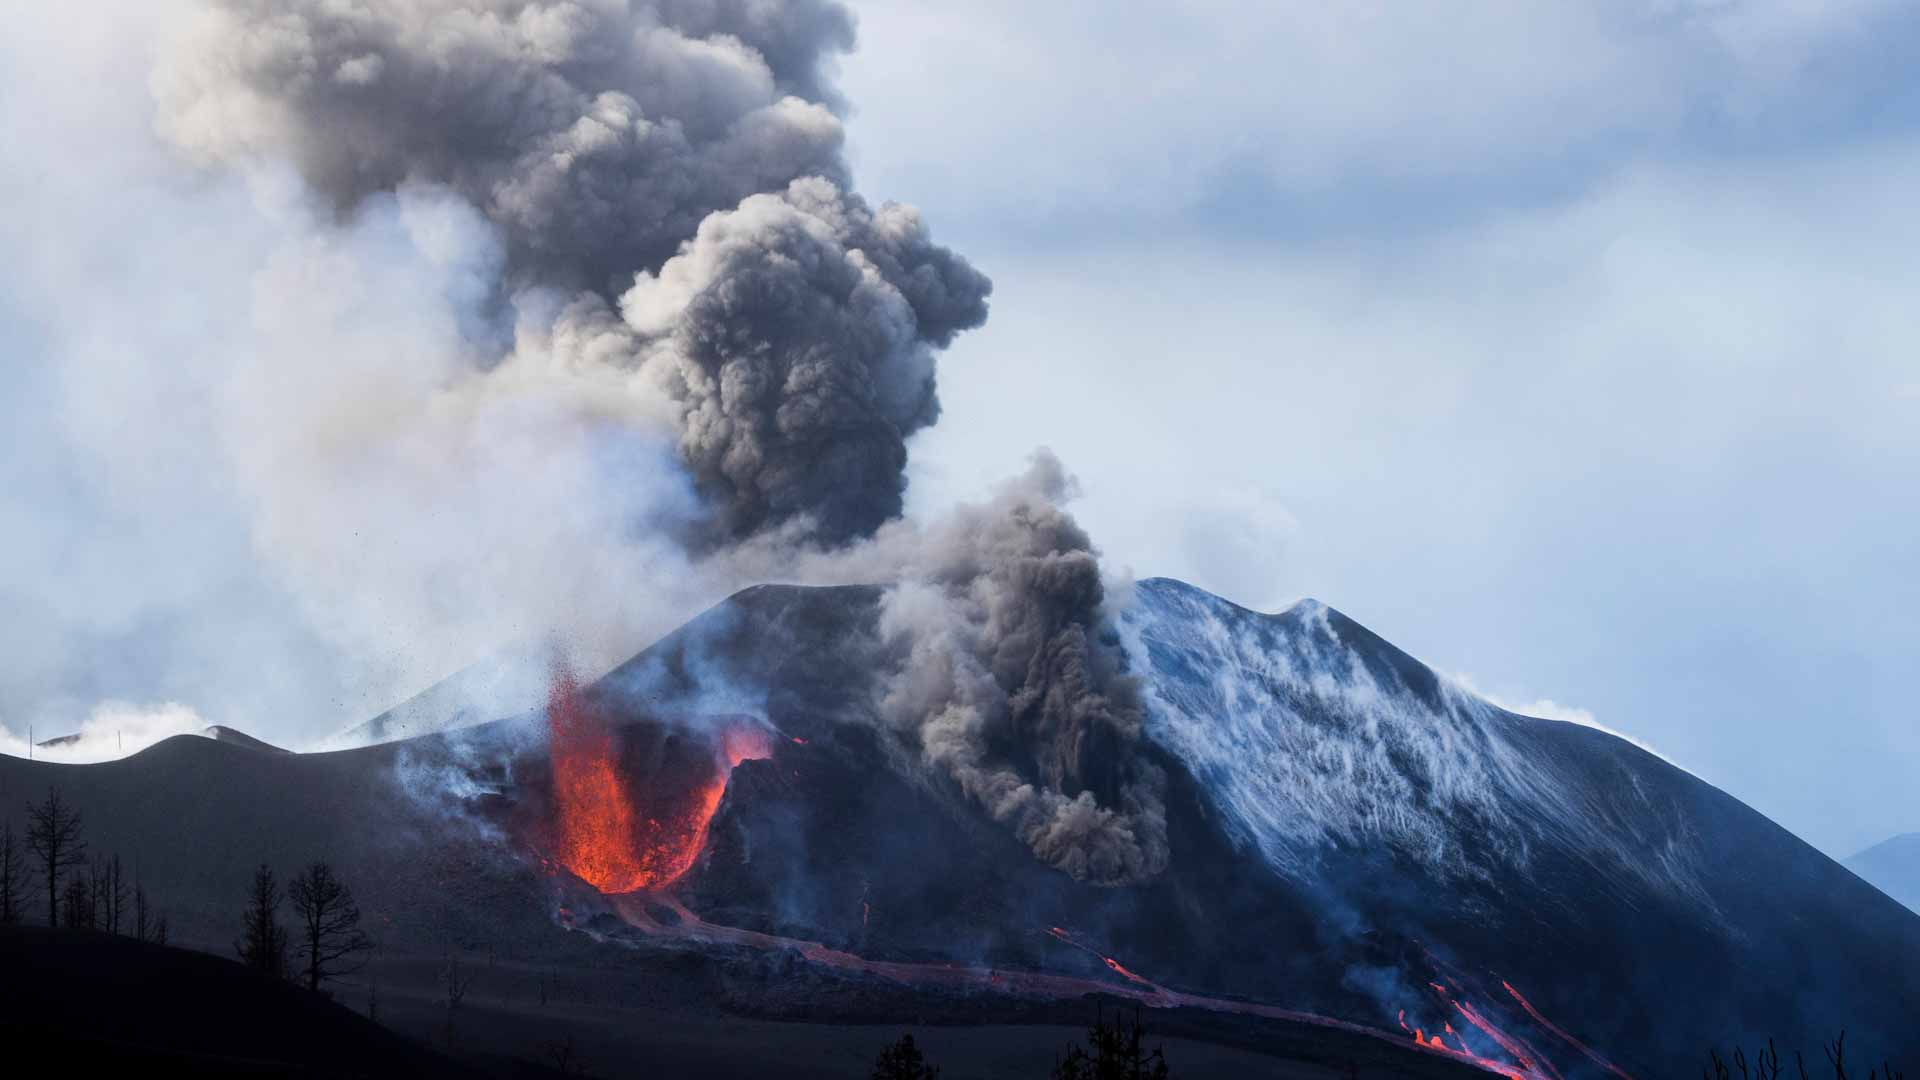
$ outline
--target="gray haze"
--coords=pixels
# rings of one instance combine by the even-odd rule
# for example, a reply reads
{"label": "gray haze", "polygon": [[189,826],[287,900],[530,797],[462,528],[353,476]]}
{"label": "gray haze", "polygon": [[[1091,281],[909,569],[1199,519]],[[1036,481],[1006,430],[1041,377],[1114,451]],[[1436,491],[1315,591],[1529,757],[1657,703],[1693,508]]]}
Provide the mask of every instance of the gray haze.
{"label": "gray haze", "polygon": [[[1114,656],[1096,641],[1112,631],[1098,558],[1087,535],[1062,508],[1073,484],[1056,458],[1043,452],[1020,479],[1003,486],[988,503],[963,507],[902,547],[914,564],[905,584],[887,595],[880,622],[884,645],[895,654],[881,705],[882,715],[898,726],[917,730],[926,762],[939,766],[1050,863],[1077,878],[1110,883],[1151,878],[1166,867],[1168,859],[1162,772],[1133,752],[1140,737],[1142,706],[1137,681],[1118,672]],[[1008,745],[1027,749],[1031,761],[1010,761],[993,750]]]}

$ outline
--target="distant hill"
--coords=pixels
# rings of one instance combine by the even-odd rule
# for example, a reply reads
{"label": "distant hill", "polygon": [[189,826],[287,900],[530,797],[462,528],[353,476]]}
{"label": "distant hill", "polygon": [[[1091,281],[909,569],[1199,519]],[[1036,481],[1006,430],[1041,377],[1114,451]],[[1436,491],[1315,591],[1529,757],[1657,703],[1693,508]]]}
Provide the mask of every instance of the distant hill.
{"label": "distant hill", "polygon": [[264,741],[236,729],[221,725],[213,725],[204,729],[200,734],[216,741],[223,742],[266,753],[287,754],[292,752]]}
{"label": "distant hill", "polygon": [[541,705],[546,693],[551,659],[547,650],[533,645],[520,645],[474,663],[378,715],[326,740],[326,749],[351,749],[469,727],[522,713]]}
{"label": "distant hill", "polygon": [[1844,864],[1869,883],[1916,912],[1920,912],[1920,833],[1909,833],[1890,838],[1847,859]]}

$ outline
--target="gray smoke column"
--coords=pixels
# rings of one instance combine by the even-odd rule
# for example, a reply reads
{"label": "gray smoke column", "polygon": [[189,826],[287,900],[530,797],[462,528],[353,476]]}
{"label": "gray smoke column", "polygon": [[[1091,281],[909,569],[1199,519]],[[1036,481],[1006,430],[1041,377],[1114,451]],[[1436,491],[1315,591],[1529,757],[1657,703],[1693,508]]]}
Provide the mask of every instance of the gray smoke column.
{"label": "gray smoke column", "polygon": [[[537,341],[549,362],[635,374],[625,393],[668,398],[678,419],[684,460],[715,513],[710,539],[743,536],[770,524],[801,522],[819,540],[834,544],[864,535],[901,511],[906,437],[938,415],[931,351],[985,319],[988,279],[933,243],[911,208],[871,208],[849,192],[841,126],[821,68],[852,41],[852,17],[832,2],[770,4],[738,0],[359,0],[225,0],[204,5],[193,27],[173,43],[155,78],[161,134],[199,162],[242,166],[287,161],[343,220],[373,197],[424,185],[453,191],[499,230],[506,256],[493,322],[515,322],[511,351]],[[608,305],[630,287],[623,324]]]}
{"label": "gray smoke column", "polygon": [[1053,455],[1041,452],[1026,475],[1005,486],[986,504],[962,507],[919,537],[905,581],[887,594],[881,624],[883,641],[894,651],[894,673],[884,690],[881,713],[917,737],[924,760],[949,774],[997,819],[1009,825],[1043,860],[1079,879],[1110,885],[1143,880],[1163,871],[1168,860],[1162,770],[1138,754],[1143,708],[1137,682],[1122,671],[1111,633],[1099,561],[1088,536],[1061,506],[1071,493],[1071,481]]}
{"label": "gray smoke column", "polygon": [[738,537],[781,522],[811,518],[820,538],[833,543],[868,534],[901,512],[907,435],[934,422],[939,412],[932,350],[983,319],[987,281],[957,256],[931,243],[916,210],[892,204],[875,212],[825,179],[808,177],[777,194],[749,196],[737,209],[708,216],[693,239],[656,274],[642,272],[620,303],[627,323],[642,339],[647,364],[664,373],[669,394],[683,406],[680,445],[683,458],[720,509],[722,534]]}

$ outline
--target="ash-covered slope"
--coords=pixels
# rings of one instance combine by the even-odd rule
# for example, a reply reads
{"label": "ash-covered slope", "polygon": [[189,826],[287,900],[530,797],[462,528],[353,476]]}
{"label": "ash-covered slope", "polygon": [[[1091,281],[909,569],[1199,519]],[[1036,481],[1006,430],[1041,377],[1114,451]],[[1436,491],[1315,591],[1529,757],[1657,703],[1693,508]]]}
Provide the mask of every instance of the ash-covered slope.
{"label": "ash-covered slope", "polygon": [[1920,912],[1920,833],[1909,833],[1890,838],[1847,859],[1844,864],[1861,878],[1916,912]]}
{"label": "ash-covered slope", "polygon": [[1920,1013],[1920,921],[1790,834],[1719,790],[1618,738],[1581,726],[1516,716],[1475,699],[1344,615],[1312,600],[1271,616],[1251,612],[1181,583],[1160,579],[1140,583],[1122,631],[1150,691],[1149,736],[1192,770],[1196,789],[1238,851],[1276,870],[1292,890],[1323,897],[1329,921],[1346,920],[1355,931],[1412,934],[1437,951],[1527,989],[1531,1002],[1627,1060],[1667,1063],[1710,1040],[1774,1035],[1803,1046],[1842,1028],[1910,1056],[1916,1048],[1909,1018]]}
{"label": "ash-covered slope", "polygon": [[[1594,729],[1509,714],[1465,693],[1350,619],[1313,601],[1272,616],[1252,612],[1175,581],[1140,582],[1118,630],[1148,695],[1147,749],[1168,772],[1173,865],[1158,880],[1125,888],[1091,888],[1037,866],[942,783],[910,765],[869,717],[858,662],[876,600],[872,590],[754,589],[602,683],[663,701],[716,689],[739,698],[766,688],[765,715],[805,740],[786,760],[816,759],[809,770],[748,761],[737,771],[705,858],[685,884],[697,907],[728,922],[830,939],[871,954],[946,954],[999,963],[1047,962],[1030,935],[1033,926],[1066,925],[1161,985],[1277,1002],[1392,1028],[1402,1012],[1435,1028],[1449,1017],[1428,991],[1430,980],[1450,972],[1523,1026],[1528,1006],[1620,1063],[1663,1071],[1686,1066],[1711,1042],[1772,1036],[1808,1047],[1840,1030],[1891,1054],[1917,1051],[1907,1019],[1920,1010],[1920,920],[1737,800],[1629,743]],[[1603,1068],[1568,1041],[1561,1071]]]}

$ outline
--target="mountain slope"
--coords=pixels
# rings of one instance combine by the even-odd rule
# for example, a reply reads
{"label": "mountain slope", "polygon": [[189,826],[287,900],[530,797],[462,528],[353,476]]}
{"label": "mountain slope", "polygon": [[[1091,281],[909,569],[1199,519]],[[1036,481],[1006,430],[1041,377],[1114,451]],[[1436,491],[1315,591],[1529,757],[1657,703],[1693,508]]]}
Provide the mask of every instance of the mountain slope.
{"label": "mountain slope", "polygon": [[1908,833],[1888,839],[1847,859],[1844,864],[1860,877],[1911,909],[1920,912],[1920,833]]}
{"label": "mountain slope", "polygon": [[1806,844],[1720,791],[1620,739],[1578,725],[1514,716],[1472,697],[1338,612],[1309,600],[1275,616],[1252,613],[1179,582],[1142,581],[1123,630],[1153,697],[1148,734],[1187,761],[1237,846],[1277,869],[1296,888],[1331,894],[1363,926],[1407,928],[1522,987],[1550,1014],[1580,1017],[1594,1036],[1628,1051],[1643,1041],[1677,1056],[1692,1040],[1773,1033],[1804,1046],[1846,1024],[1887,1042],[1912,1039],[1902,1018],[1920,1010],[1920,923]]}
{"label": "mountain slope", "polygon": [[738,593],[583,690],[579,707],[607,724],[606,761],[631,790],[636,823],[709,781],[723,732],[752,726],[765,745],[724,772],[688,869],[659,894],[606,898],[554,864],[556,780],[542,711],[333,755],[267,755],[208,740],[172,740],[126,761],[77,768],[0,759],[0,814],[56,783],[83,811],[100,848],[140,854],[152,890],[175,908],[177,934],[224,948],[236,899],[254,862],[333,858],[382,929],[384,964],[428,973],[451,948],[500,950],[516,972],[570,971],[622,999],[806,1020],[915,1017],[1062,1022],[1062,1003],[1092,990],[1162,1009],[1160,1029],[1326,1057],[1344,1039],[1406,1052],[1416,1029],[1450,1040],[1426,1056],[1544,1062],[1527,1075],[1668,1075],[1692,1067],[1707,1045],[1770,1035],[1806,1048],[1846,1026],[1853,1044],[1894,1057],[1920,1058],[1908,1019],[1920,1011],[1920,919],[1726,794],[1621,740],[1592,729],[1509,714],[1465,693],[1339,612],[1313,602],[1265,616],[1175,581],[1140,582],[1112,637],[1142,681],[1149,709],[1140,750],[1164,771],[1171,867],[1152,881],[1113,889],[1080,883],[1043,865],[882,722],[875,707],[878,588],[763,586]]}
{"label": "mountain slope", "polygon": [[476,725],[534,708],[544,697],[550,665],[546,650],[521,644],[469,665],[372,718],[336,734],[324,742],[327,749],[349,749],[427,735]]}
{"label": "mountain slope", "polygon": [[263,977],[226,959],[90,931],[0,926],[0,960],[7,977],[0,980],[0,1029],[17,1055],[26,1046],[50,1055],[54,1047],[83,1074],[133,1068],[150,1075],[475,1078],[487,1075],[399,1037],[324,997],[308,993],[287,982]]}

